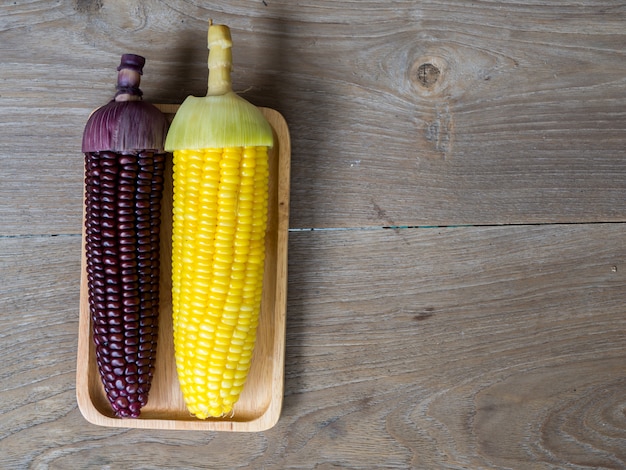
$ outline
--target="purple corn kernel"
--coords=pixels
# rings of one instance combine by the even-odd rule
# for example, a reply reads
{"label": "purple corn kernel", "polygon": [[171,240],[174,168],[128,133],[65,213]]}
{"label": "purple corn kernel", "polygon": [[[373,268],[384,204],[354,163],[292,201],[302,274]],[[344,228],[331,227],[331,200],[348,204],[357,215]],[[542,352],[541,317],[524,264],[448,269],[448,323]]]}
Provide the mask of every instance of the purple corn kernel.
{"label": "purple corn kernel", "polygon": [[[136,184],[131,178],[146,179],[155,177],[152,168],[144,169],[138,167],[136,157],[107,152],[103,154],[87,154],[86,199],[87,266],[90,291],[90,306],[94,323],[93,331],[97,360],[111,405],[117,417],[138,417],[141,408],[146,402],[154,367],[155,347],[154,315],[158,310],[158,264],[143,256],[147,251],[158,254],[159,229],[152,220],[160,220],[160,194],[153,193],[162,176],[148,184]],[[104,188],[96,201],[95,186]],[[150,191],[147,200],[145,191]],[[134,167],[128,170],[124,165]],[[138,160],[150,160],[146,157]]]}

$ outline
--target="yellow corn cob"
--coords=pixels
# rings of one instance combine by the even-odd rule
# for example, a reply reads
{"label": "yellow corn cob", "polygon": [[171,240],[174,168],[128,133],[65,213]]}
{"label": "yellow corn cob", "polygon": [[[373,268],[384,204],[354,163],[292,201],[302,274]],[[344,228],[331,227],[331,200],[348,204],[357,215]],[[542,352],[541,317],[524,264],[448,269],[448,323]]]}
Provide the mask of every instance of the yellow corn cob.
{"label": "yellow corn cob", "polygon": [[254,147],[175,151],[173,246],[172,272],[173,286],[174,337],[179,379],[189,410],[198,417],[220,416],[229,412],[241,393],[249,368],[256,335],[262,290],[265,233],[267,217],[267,192],[268,172],[267,147]]}
{"label": "yellow corn cob", "polygon": [[209,94],[203,98],[188,97],[179,110],[172,124],[166,140],[166,149],[173,150],[174,199],[172,253],[172,299],[175,354],[179,381],[188,410],[198,418],[219,417],[231,412],[242,391],[251,363],[262,296],[268,199],[268,149],[274,142],[271,128],[258,109],[233,93],[230,84],[230,33],[226,26],[209,26]]}

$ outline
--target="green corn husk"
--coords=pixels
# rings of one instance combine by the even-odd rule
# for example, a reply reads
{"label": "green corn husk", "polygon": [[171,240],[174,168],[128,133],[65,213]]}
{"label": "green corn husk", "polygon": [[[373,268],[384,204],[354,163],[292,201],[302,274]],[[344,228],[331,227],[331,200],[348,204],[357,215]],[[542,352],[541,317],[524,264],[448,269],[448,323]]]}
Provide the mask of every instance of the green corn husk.
{"label": "green corn husk", "polygon": [[166,137],[165,147],[167,151],[190,149],[221,148],[247,146],[273,146],[273,135],[272,128],[258,108],[233,92],[230,77],[232,40],[227,26],[210,24],[208,35],[208,44],[211,51],[208,62],[209,76],[207,97],[188,96],[177,112]]}

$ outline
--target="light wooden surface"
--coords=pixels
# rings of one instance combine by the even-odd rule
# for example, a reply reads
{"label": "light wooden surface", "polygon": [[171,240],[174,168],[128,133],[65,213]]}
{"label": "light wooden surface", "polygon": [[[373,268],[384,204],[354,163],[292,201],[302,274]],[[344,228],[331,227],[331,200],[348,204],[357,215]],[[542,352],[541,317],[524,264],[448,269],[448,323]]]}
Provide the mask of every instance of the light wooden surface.
{"label": "light wooden surface", "polygon": [[[626,11],[623,1],[538,2],[421,0],[386,2],[194,1],[44,0],[0,3],[0,462],[2,469],[135,468],[397,468],[626,469]],[[142,85],[148,101],[179,104],[187,95],[206,91],[206,20],[230,24],[234,37],[235,87],[253,103],[278,110],[288,121],[292,140],[291,216],[284,403],[278,425],[258,434],[106,428],[89,424],[77,409],[75,380],[78,328],[82,175],[81,134],[89,112],[112,96],[120,54],[132,51],[148,58]]]}
{"label": "light wooden surface", "polygon": [[[274,147],[269,152],[269,194],[263,296],[254,352],[249,374],[244,389],[231,414],[223,418],[200,420],[191,415],[186,407],[177,377],[174,351],[172,321],[171,281],[172,193],[172,160],[166,159],[160,234],[161,238],[161,263],[159,318],[157,351],[154,375],[147,404],[143,407],[139,419],[122,419],[115,417],[108,400],[99,374],[91,329],[86,252],[81,252],[81,265],[79,327],[76,380],[77,402],[83,416],[90,422],[97,425],[149,429],[255,432],[272,428],[279,419],[284,393],[284,374],[288,245],[290,162],[290,142],[288,126],[280,113],[269,108],[260,109],[275,132]],[[161,106],[157,104],[171,121],[178,106]]]}

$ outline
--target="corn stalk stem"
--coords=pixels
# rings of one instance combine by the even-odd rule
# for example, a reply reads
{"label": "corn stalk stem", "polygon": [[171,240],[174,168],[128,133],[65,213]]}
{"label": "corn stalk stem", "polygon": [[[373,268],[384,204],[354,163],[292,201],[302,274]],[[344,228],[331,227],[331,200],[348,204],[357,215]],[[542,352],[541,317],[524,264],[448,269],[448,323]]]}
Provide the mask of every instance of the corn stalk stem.
{"label": "corn stalk stem", "polygon": [[125,101],[138,101],[142,99],[142,93],[139,88],[141,75],[137,71],[127,68],[122,68],[118,73],[118,83],[117,87],[118,91],[114,99],[118,102]]}
{"label": "corn stalk stem", "polygon": [[208,31],[208,45],[209,49],[208,64],[209,73],[208,78],[208,96],[215,95],[222,95],[232,91],[231,71],[232,69],[232,42],[229,28],[224,25],[213,25],[211,21]]}

